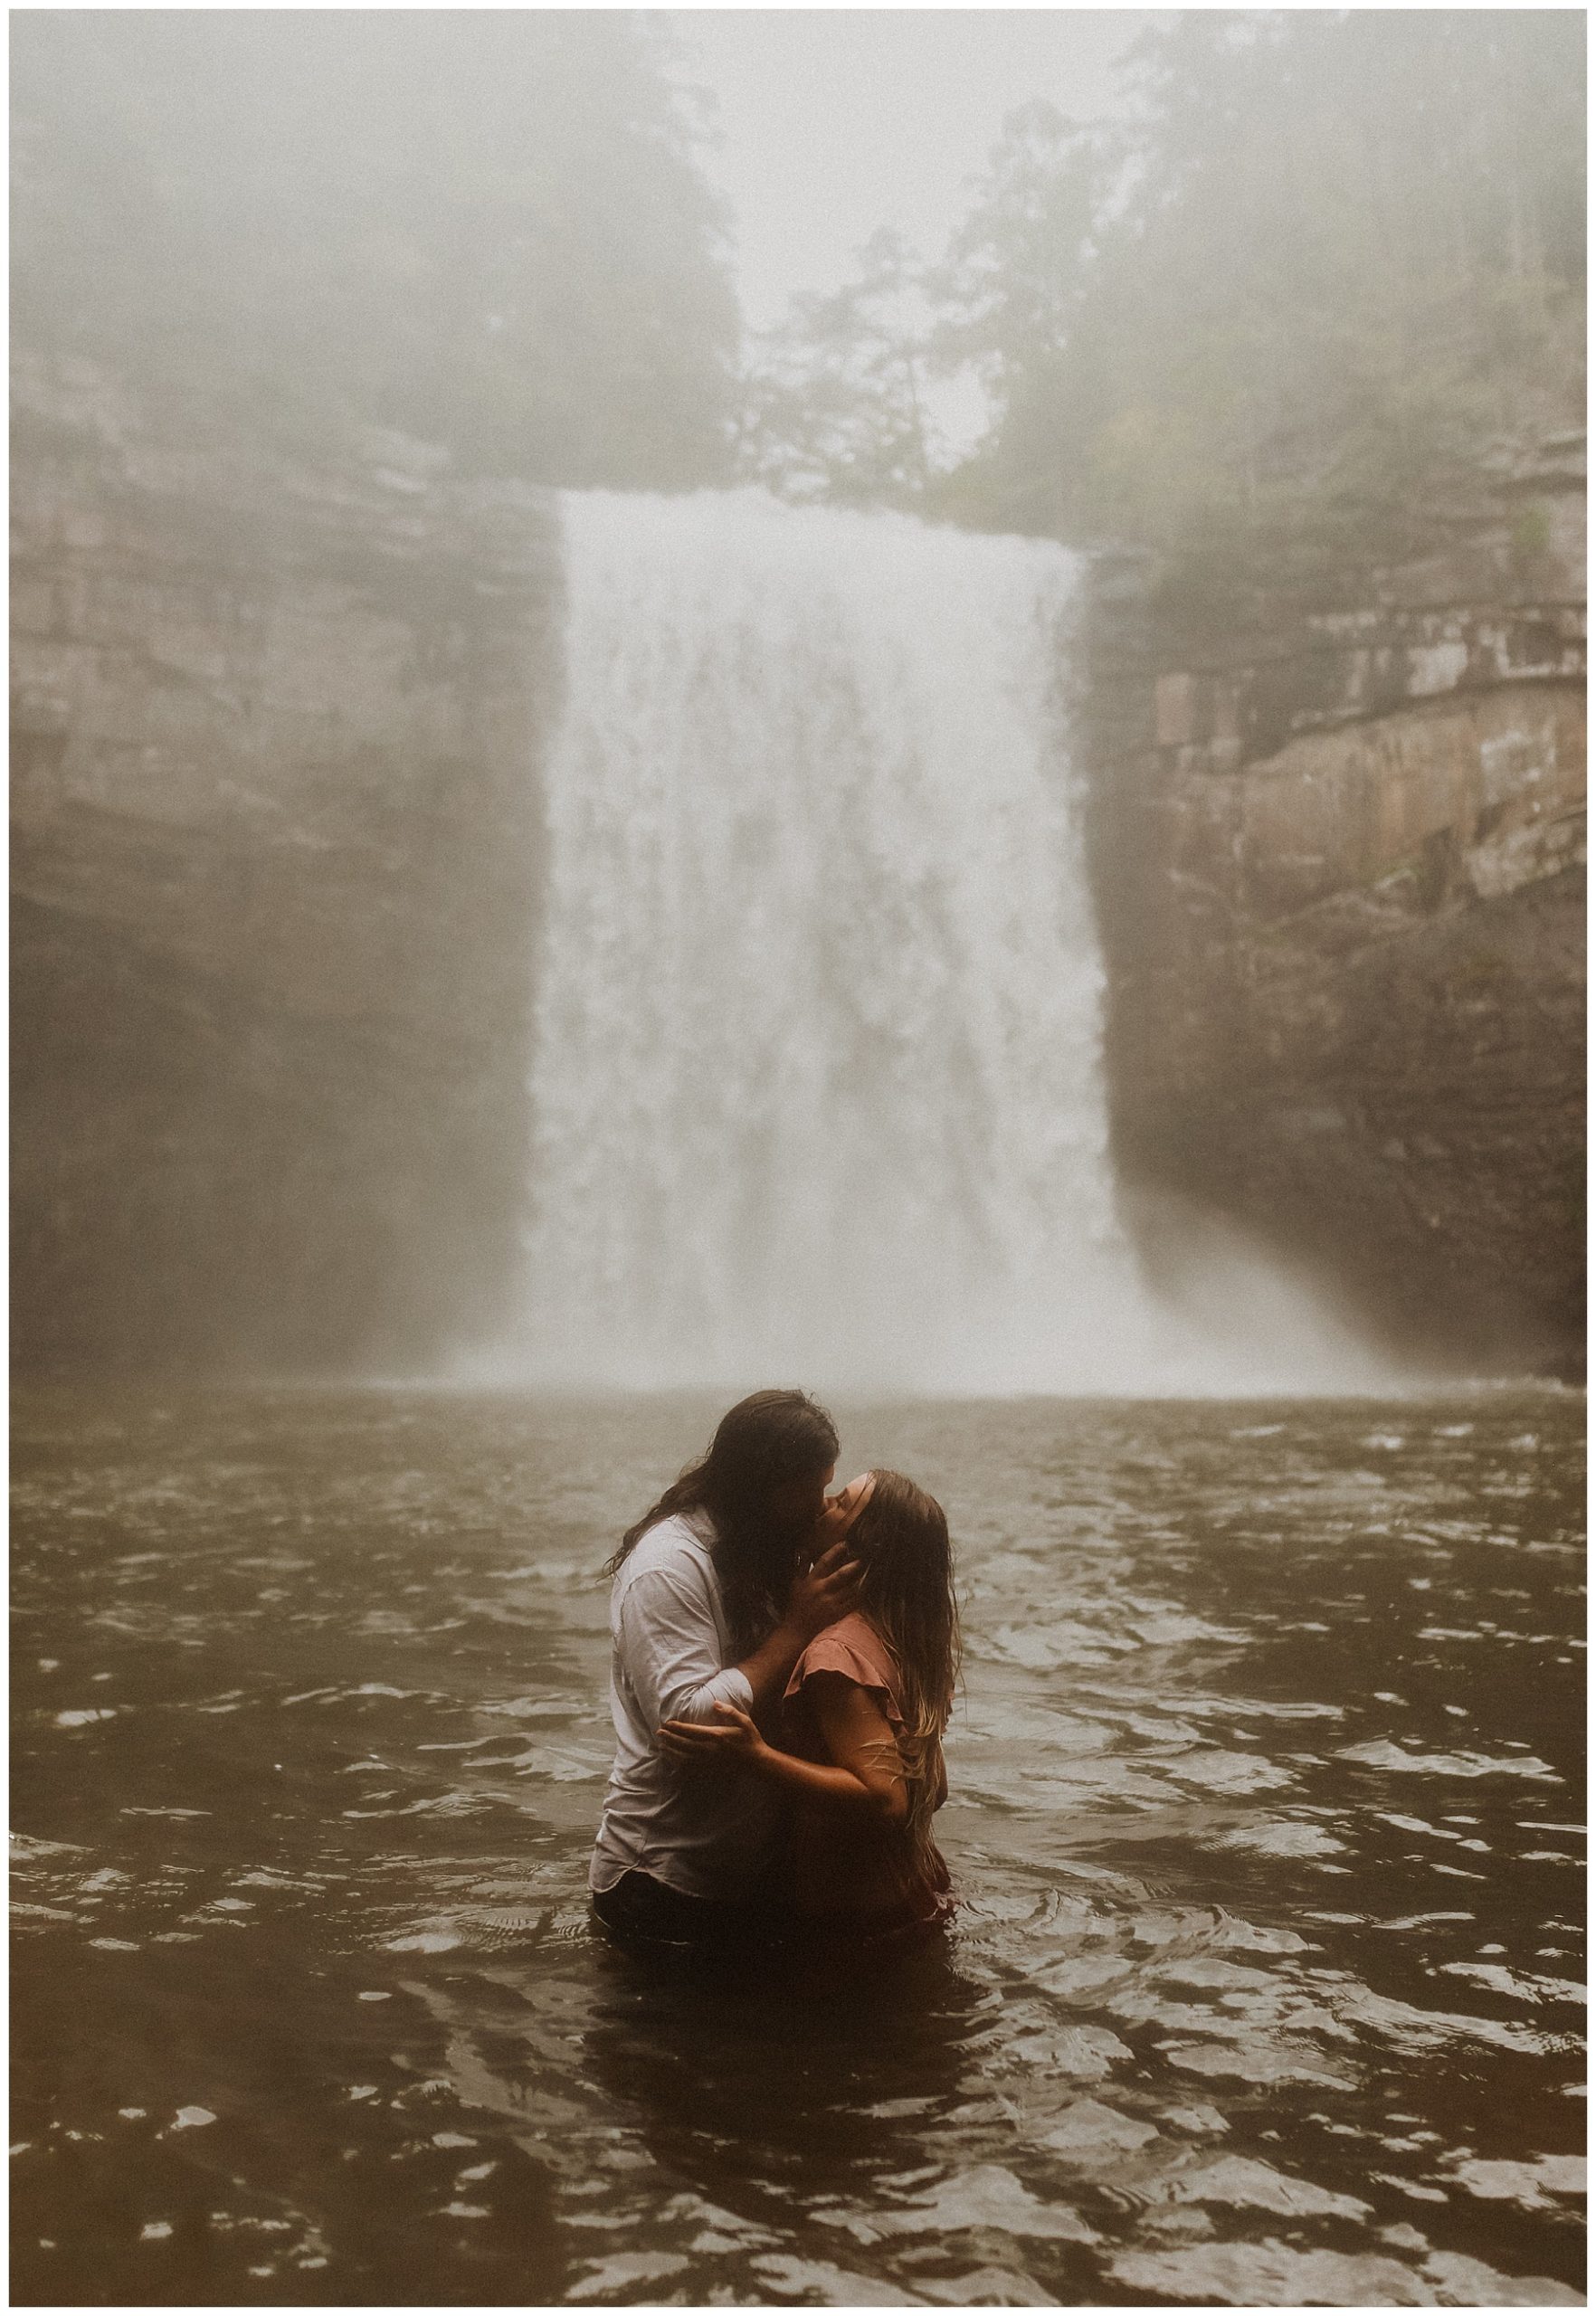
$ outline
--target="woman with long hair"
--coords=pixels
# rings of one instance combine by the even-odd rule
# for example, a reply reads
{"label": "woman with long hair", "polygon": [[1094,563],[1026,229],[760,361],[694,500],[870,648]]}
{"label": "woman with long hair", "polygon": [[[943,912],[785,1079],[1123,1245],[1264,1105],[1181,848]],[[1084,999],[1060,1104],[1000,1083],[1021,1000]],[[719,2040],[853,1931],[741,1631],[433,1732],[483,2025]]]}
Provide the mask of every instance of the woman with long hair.
{"label": "woman with long hair", "polygon": [[780,1811],[776,1797],[743,1780],[683,1778],[657,1744],[662,1723],[696,1725],[722,1705],[774,1717],[793,1669],[809,1643],[852,1606],[857,1580],[842,1541],[866,1490],[860,1483],[827,1502],[839,1442],[830,1416],[801,1391],[757,1391],[726,1413],[707,1454],[687,1468],[628,1531],[611,1562],[612,1704],[616,1751],[589,1875],[595,1914],[616,1935],[670,1942],[736,1941],[756,1935],[779,1853]]}
{"label": "woman with long hair", "polygon": [[729,1758],[757,1781],[790,1796],[789,1896],[798,1914],[828,1932],[871,1936],[936,1923],[952,1911],[947,1870],[932,1837],[932,1816],[947,1796],[942,1745],[958,1674],[959,1634],[947,1522],[940,1504],[901,1474],[880,1470],[854,1519],[848,1543],[860,1568],[858,1604],[808,1643],[785,1685],[779,1744],[768,1741],[751,1714],[731,1700],[717,1700],[711,1719],[670,1721],[660,1729],[660,1748],[684,1765]]}

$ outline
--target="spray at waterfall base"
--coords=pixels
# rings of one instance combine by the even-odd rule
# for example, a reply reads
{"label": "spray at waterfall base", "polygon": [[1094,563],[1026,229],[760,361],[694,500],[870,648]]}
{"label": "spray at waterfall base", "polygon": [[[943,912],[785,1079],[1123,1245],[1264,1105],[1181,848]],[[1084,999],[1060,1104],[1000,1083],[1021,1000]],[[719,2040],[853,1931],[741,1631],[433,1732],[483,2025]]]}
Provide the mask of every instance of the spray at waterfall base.
{"label": "spray at waterfall base", "polygon": [[901,516],[792,508],[753,492],[666,498],[602,492],[565,495],[565,699],[541,779],[546,864],[536,944],[525,1267],[517,1326],[468,1369],[572,1388],[733,1384],[751,1374],[823,1374],[833,1388],[937,1392],[1202,1392],[1390,1389],[1391,1372],[1261,1257],[1225,1245],[1194,1266],[1180,1303],[1151,1291],[1120,1212],[1109,1154],[1102,1035],[1103,970],[1086,864],[1068,706],[1083,560],[1053,543],[935,529]]}

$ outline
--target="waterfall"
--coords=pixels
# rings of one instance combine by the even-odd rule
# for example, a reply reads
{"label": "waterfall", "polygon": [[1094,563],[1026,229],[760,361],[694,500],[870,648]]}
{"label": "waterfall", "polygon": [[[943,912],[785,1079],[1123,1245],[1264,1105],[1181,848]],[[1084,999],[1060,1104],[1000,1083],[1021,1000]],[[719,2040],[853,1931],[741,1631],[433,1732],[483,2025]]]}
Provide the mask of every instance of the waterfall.
{"label": "waterfall", "polygon": [[1086,875],[1065,687],[1082,565],[1058,544],[931,528],[902,516],[786,508],[755,492],[681,498],[577,492],[564,497],[566,648],[562,717],[544,768],[546,850],[537,960],[524,1313],[513,1354],[518,1371],[553,1385],[742,1387],[798,1378],[840,1391],[1090,1391],[1217,1388],[1211,1342],[1150,1296],[1118,1216],[1108,1153],[1102,1050],[1103,970]]}

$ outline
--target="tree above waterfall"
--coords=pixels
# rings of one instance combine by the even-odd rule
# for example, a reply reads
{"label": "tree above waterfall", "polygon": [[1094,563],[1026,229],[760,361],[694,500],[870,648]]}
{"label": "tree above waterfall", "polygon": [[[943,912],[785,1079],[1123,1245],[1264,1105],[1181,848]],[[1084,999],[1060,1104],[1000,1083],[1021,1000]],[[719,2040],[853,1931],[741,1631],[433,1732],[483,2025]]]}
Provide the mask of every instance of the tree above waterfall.
{"label": "tree above waterfall", "polygon": [[721,478],[727,459],[738,329],[718,208],[698,167],[696,115],[673,81],[669,33],[644,11],[33,11],[13,24],[14,332],[27,350],[89,355],[146,391],[155,421],[188,432],[219,420],[322,444],[359,424],[396,429],[446,445],[460,468],[561,483],[676,489]]}
{"label": "tree above waterfall", "polygon": [[903,236],[883,228],[860,251],[858,274],[834,292],[798,299],[790,324],[755,338],[746,377],[738,451],[746,472],[793,497],[874,502],[923,492],[933,471],[933,446],[924,408],[923,376],[927,362],[926,304],[921,271]]}
{"label": "tree above waterfall", "polygon": [[[857,296],[796,309],[778,340],[786,377],[853,381],[852,437],[870,432],[864,392],[871,376],[978,377],[987,399],[984,432],[967,452],[888,474],[880,496],[981,526],[1139,543],[1163,551],[1189,597],[1227,619],[1242,584],[1323,602],[1372,565],[1434,546],[1492,438],[1582,422],[1583,327],[1583,22],[1578,12],[1184,12],[1144,36],[1127,60],[1128,111],[1112,125],[1072,123],[1040,103],[1012,115],[962,226],[938,264],[898,262],[920,303],[917,329],[898,334],[887,370],[876,316]],[[794,429],[791,470],[814,490],[814,438]],[[876,438],[888,443],[900,425],[900,389],[876,403]],[[856,496],[860,461],[850,450],[833,479],[836,496]],[[760,470],[782,478],[766,400]]]}

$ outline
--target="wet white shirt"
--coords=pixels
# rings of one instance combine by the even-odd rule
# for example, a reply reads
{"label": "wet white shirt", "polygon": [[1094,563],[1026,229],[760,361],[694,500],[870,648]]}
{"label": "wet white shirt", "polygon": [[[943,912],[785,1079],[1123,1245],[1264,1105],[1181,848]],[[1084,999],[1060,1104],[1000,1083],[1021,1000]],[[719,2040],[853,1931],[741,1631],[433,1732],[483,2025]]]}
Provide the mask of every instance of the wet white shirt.
{"label": "wet white shirt", "polygon": [[617,1746],[588,1878],[594,1892],[611,1888],[629,1869],[643,1872],[687,1895],[735,1901],[749,1896],[772,1859],[779,1801],[763,1780],[685,1777],[657,1747],[657,1730],[666,1719],[708,1720],[719,1699],[752,1710],[752,1690],[746,1676],[731,1666],[731,1641],[709,1546],[713,1533],[706,1514],[671,1516],[651,1526],[624,1561],[613,1580],[610,1613],[613,1650],[611,1704]]}

